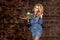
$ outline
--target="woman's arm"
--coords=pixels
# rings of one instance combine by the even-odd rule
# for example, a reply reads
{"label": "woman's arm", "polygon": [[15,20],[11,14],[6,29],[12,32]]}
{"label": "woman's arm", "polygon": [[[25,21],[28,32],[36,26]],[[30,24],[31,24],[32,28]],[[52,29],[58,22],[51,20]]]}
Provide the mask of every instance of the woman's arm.
{"label": "woman's arm", "polygon": [[20,19],[27,20],[31,19],[29,18],[24,18],[20,17]]}
{"label": "woman's arm", "polygon": [[39,24],[43,24],[43,19],[41,17],[38,22]]}
{"label": "woman's arm", "polygon": [[40,17],[38,22],[40,23],[38,24],[43,24],[43,15],[42,13],[41,17]]}

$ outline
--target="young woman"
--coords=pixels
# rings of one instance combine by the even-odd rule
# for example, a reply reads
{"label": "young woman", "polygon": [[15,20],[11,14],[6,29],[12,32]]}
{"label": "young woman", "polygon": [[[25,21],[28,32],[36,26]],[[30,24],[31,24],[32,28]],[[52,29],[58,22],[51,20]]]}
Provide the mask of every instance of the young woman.
{"label": "young woman", "polygon": [[[33,8],[33,13],[31,13],[32,18],[31,18],[30,21],[29,18],[27,20],[28,21],[28,24],[31,24],[31,26],[29,27],[29,29],[31,31],[33,40],[40,40],[40,38],[42,33],[42,30],[44,30],[42,29],[42,24],[43,24],[43,10],[44,10],[42,4],[39,4],[39,3],[34,6],[34,8]],[[29,21],[28,20],[29,20]]]}
{"label": "young woman", "polygon": [[44,11],[42,4],[38,4],[40,3],[36,4],[33,8],[33,13],[31,13],[31,17],[33,18],[23,18],[21,19],[26,19],[29,25],[30,23],[31,27],[30,25],[29,29],[31,31],[32,35],[32,39],[35,40],[40,40],[40,39],[42,32],[43,28],[42,30],[43,18],[43,9]]}

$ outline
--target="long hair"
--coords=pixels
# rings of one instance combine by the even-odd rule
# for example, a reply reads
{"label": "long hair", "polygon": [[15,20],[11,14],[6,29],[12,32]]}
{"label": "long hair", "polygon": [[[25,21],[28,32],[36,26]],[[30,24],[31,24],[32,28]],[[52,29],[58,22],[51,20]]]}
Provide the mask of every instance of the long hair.
{"label": "long hair", "polygon": [[35,5],[33,9],[33,11],[35,7],[38,6],[38,10],[36,14],[36,17],[41,17],[41,15],[42,15],[44,10],[42,4],[39,3]]}

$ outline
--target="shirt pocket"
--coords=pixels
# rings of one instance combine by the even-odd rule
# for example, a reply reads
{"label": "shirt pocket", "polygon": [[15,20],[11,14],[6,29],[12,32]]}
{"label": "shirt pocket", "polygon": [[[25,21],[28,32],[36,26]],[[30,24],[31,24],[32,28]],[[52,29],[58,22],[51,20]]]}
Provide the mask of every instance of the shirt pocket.
{"label": "shirt pocket", "polygon": [[39,18],[38,20],[38,18],[33,18],[31,21],[31,23],[38,23]]}

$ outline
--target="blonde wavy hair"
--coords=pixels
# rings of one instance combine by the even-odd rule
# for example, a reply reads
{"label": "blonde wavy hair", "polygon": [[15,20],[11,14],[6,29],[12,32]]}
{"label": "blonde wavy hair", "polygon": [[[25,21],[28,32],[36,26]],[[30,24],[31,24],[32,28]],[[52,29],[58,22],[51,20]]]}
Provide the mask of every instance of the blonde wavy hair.
{"label": "blonde wavy hair", "polygon": [[38,10],[40,10],[36,13],[36,17],[42,17],[40,16],[44,14],[43,13],[44,9],[42,4],[39,3],[35,5],[33,9],[33,11],[35,7],[38,6]]}

